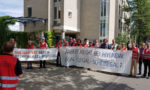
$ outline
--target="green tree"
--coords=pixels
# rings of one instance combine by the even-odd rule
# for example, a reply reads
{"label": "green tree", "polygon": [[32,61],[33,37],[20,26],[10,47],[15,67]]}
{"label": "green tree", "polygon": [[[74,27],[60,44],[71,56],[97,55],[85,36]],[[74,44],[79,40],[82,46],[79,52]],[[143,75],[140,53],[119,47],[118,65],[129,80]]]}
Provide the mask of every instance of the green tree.
{"label": "green tree", "polygon": [[150,34],[150,0],[128,0],[129,3],[129,7],[125,7],[124,10],[130,12],[131,14],[130,22],[129,20],[125,22],[130,23],[131,37],[136,39],[137,43],[140,44],[141,42],[145,42],[148,38]]}
{"label": "green tree", "polygon": [[117,44],[126,43],[129,41],[129,37],[127,36],[130,34],[126,33],[122,34],[123,33],[119,33],[117,37],[115,39]]}
{"label": "green tree", "polygon": [[14,17],[8,16],[3,16],[1,17],[0,18],[0,49],[1,51],[1,47],[4,42],[8,40],[7,35],[8,37],[9,31],[9,27],[7,27],[11,24],[15,24],[15,21],[8,21],[5,19],[9,19]]}

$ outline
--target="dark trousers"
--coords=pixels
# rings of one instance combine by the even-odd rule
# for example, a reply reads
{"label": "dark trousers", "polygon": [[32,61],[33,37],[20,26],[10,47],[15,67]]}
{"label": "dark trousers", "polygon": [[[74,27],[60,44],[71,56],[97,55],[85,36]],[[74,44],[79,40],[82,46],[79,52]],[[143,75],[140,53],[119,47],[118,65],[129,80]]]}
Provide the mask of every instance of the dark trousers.
{"label": "dark trousers", "polygon": [[143,63],[144,61],[144,76],[148,75],[147,74],[147,69],[149,69],[148,76],[150,76],[150,60],[144,59]]}
{"label": "dark trousers", "polygon": [[29,61],[27,63],[27,69],[32,69],[32,63],[33,62]]}
{"label": "dark trousers", "polygon": [[140,56],[139,63],[139,74],[141,74],[142,70],[142,62],[143,62],[141,57]]}
{"label": "dark trousers", "polygon": [[42,61],[41,59],[40,64],[40,68],[45,68],[45,65],[46,61]]}
{"label": "dark trousers", "polygon": [[57,66],[61,66],[61,60],[60,53],[58,53],[57,60],[56,59]]}

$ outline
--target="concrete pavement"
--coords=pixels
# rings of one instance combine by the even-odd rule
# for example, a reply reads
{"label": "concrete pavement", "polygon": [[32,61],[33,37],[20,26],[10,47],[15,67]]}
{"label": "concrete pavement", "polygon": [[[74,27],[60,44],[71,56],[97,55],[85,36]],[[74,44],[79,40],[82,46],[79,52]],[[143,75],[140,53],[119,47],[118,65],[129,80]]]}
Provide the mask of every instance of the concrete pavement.
{"label": "concrete pavement", "polygon": [[150,85],[150,80],[145,79],[141,78],[135,79],[137,78],[132,78],[114,75],[106,73],[91,71],[86,69],[80,68],[71,68],[61,67],[57,67],[54,65],[48,65],[46,69],[38,69],[38,65],[36,64],[34,64],[34,69],[30,70],[25,69],[25,65],[24,67],[23,65],[24,77],[19,80],[19,84],[17,90],[142,90],[148,90],[148,88]]}

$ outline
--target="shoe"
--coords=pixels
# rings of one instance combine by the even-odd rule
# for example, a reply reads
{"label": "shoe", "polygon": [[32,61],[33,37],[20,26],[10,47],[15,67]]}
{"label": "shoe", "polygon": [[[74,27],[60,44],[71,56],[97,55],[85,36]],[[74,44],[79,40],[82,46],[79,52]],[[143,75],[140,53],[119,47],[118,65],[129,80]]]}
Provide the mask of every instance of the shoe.
{"label": "shoe", "polygon": [[138,76],[134,76],[134,78],[140,78]]}
{"label": "shoe", "polygon": [[40,70],[42,67],[39,67]]}
{"label": "shoe", "polygon": [[138,73],[138,75],[141,75],[141,73]]}
{"label": "shoe", "polygon": [[142,78],[145,78],[146,76],[147,75],[143,75]]}
{"label": "shoe", "polygon": [[33,69],[33,67],[30,67],[30,69]]}
{"label": "shoe", "polygon": [[28,66],[26,69],[30,69]]}
{"label": "shoe", "polygon": [[149,75],[147,78],[148,80],[150,77]]}

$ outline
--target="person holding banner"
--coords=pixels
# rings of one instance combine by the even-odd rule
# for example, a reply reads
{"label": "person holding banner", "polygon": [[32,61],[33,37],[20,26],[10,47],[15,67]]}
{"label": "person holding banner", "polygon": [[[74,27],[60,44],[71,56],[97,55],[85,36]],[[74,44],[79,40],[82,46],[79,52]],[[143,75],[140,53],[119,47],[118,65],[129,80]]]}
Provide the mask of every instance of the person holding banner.
{"label": "person holding banner", "polygon": [[108,43],[107,44],[108,40],[106,39],[104,39],[102,45],[101,43],[101,47],[99,48],[105,49],[109,49],[110,47]]}
{"label": "person holding banner", "polygon": [[63,39],[62,46],[67,47],[65,46],[69,46],[68,45],[65,39]]}
{"label": "person holding banner", "polygon": [[[130,75],[136,77],[137,71],[137,64],[139,57],[139,49],[137,48],[135,43],[132,43],[132,50],[131,48],[132,52],[132,61],[131,66]],[[134,69],[134,73],[132,75],[132,73]]]}
{"label": "person holding banner", "polygon": [[13,43],[15,49],[17,46],[14,38],[10,38],[10,42]]}
{"label": "person holding banner", "polygon": [[147,69],[149,68],[148,78],[147,76],[148,80],[150,76],[150,42],[149,44],[148,42],[147,47],[144,51],[144,61],[143,59],[144,65],[144,73],[143,77],[146,77],[147,75]]}
{"label": "person holding banner", "polygon": [[23,77],[23,74],[21,64],[19,60],[17,59],[19,58],[14,57],[13,54],[14,47],[14,43],[12,43],[9,41],[5,43],[4,42],[2,49],[3,49],[3,53],[4,54],[0,55],[0,90],[16,90],[16,89],[18,82],[18,77],[21,78]]}
{"label": "person holding banner", "polygon": [[[42,38],[42,42],[40,42],[40,48],[43,49],[47,49],[48,47],[47,43],[45,42],[45,38]],[[47,61],[42,61],[41,59],[40,64],[40,68],[46,68],[45,64],[46,62]]]}
{"label": "person holding banner", "polygon": [[82,47],[81,40],[79,38],[77,41],[77,45],[78,47]]}
{"label": "person holding banner", "polygon": [[[28,40],[27,50],[28,49],[33,49],[34,47],[34,45],[33,45],[31,40]],[[32,66],[32,61],[27,61],[27,69],[33,69]]]}
{"label": "person holding banner", "polygon": [[75,37],[73,40],[73,42],[71,46],[74,46],[72,47],[77,46],[77,43]]}
{"label": "person holding banner", "polygon": [[124,42],[123,44],[122,42],[121,49],[123,51],[127,51],[127,49]]}
{"label": "person holding banner", "polygon": [[71,46],[73,42],[73,40],[71,36],[70,39],[68,42],[68,46]]}
{"label": "person holding banner", "polygon": [[94,48],[94,47],[92,42],[89,42],[89,46],[90,48]]}
{"label": "person holding banner", "polygon": [[88,40],[85,40],[84,43],[83,47],[89,47]]}
{"label": "person holding banner", "polygon": [[145,43],[142,43],[140,50],[139,48],[140,52],[139,65],[139,75],[141,75],[142,69],[143,58],[145,47]]}
{"label": "person holding banner", "polygon": [[58,53],[56,61],[57,66],[61,66],[60,53],[60,47],[62,47],[62,43],[60,39],[59,41],[56,45],[56,48],[58,48]]}
{"label": "person holding banner", "polygon": [[121,45],[117,45],[116,51],[117,50],[121,50]]}
{"label": "person holding banner", "polygon": [[114,39],[112,41],[112,45],[111,43],[110,47],[112,50],[116,50],[117,49],[117,45]]}
{"label": "person holding banner", "polygon": [[94,47],[96,48],[100,48],[100,44],[97,39],[96,41],[95,39],[95,43]]}

